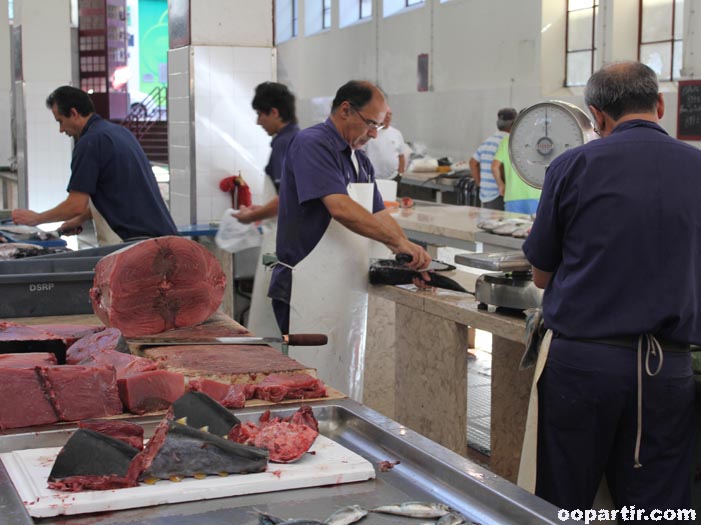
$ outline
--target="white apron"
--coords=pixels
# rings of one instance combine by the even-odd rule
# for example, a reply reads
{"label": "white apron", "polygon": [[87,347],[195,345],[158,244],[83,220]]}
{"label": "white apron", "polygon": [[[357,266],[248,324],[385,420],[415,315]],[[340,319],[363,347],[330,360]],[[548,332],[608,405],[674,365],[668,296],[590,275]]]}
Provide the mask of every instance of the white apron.
{"label": "white apron", "polygon": [[[293,268],[289,325],[290,333],[322,333],[328,335],[329,343],[322,347],[290,347],[289,355],[300,362],[317,369],[319,377],[326,383],[356,400],[362,399],[368,296],[368,269],[370,240],[352,232],[332,218],[328,228],[315,248]],[[374,183],[353,183],[348,186],[348,195],[372,213]]]}
{"label": "white apron", "polygon": [[94,205],[91,199],[89,205],[91,212],[98,243],[99,246],[104,246],[122,243],[123,241],[112,229],[104,218]]}
{"label": "white apron", "polygon": [[256,268],[247,328],[255,335],[266,337],[279,337],[281,334],[275,318],[271,300],[267,295],[270,284],[272,269],[263,265],[262,260],[264,253],[275,253],[276,241],[277,222],[271,220],[268,225],[269,229],[265,229]]}
{"label": "white apron", "polygon": [[[531,392],[530,396],[518,476],[517,485],[534,494],[536,485],[537,461],[538,415],[538,391],[537,384],[545,367],[553,335],[551,330],[547,330],[539,348],[538,357],[536,362]],[[604,476],[601,481],[592,506],[593,509],[605,509],[614,510],[615,508]],[[608,523],[604,520],[600,520],[596,523]]]}

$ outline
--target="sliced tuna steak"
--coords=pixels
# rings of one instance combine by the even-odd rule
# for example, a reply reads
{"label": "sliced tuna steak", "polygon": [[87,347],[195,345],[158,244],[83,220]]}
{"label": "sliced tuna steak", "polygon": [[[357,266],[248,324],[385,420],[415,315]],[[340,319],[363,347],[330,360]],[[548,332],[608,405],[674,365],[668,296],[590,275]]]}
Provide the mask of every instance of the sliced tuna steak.
{"label": "sliced tuna steak", "polygon": [[188,382],[188,388],[192,391],[203,392],[226,408],[243,408],[247,399],[253,398],[256,388],[255,384],[236,384],[234,385],[222,383],[208,379],[193,379]]}
{"label": "sliced tuna steak", "polygon": [[264,378],[257,386],[254,397],[258,399],[276,402],[286,399],[307,399],[325,397],[327,394],[325,385],[321,380],[306,374],[297,374],[291,375],[273,374]]}
{"label": "sliced tuna steak", "polygon": [[168,409],[174,401],[183,395],[185,388],[184,375],[161,370],[153,370],[129,376],[118,381],[119,393],[125,409],[134,414],[140,414]]}
{"label": "sliced tuna steak", "polygon": [[0,354],[9,353],[25,353],[48,352],[54,353],[61,364],[65,362],[66,344],[62,337],[50,333],[35,327],[27,326],[11,322],[0,321]]}
{"label": "sliced tuna steak", "polygon": [[159,333],[170,329],[195,325],[207,319],[220,306],[225,286],[225,276],[216,258],[198,243],[178,236],[167,236],[142,241],[104,257],[96,264],[94,285],[90,292],[94,311],[106,325],[120,329],[126,337],[135,337]]}
{"label": "sliced tuna steak", "polygon": [[120,400],[115,371],[113,367],[89,367],[73,365],[42,367],[38,369],[45,383],[45,388],[53,402],[54,406],[62,421],[76,421],[114,415],[122,413],[122,404]]}
{"label": "sliced tuna steak", "polygon": [[113,351],[124,353],[130,353],[127,344],[122,335],[121,331],[115,328],[109,328],[100,332],[85,336],[71,345],[68,349],[66,355],[66,364],[79,364],[90,356],[100,352]]}
{"label": "sliced tuna steak", "polygon": [[0,368],[0,430],[56,423],[60,419],[49,398],[45,393],[43,383],[36,368]]}
{"label": "sliced tuna steak", "polygon": [[111,366],[115,368],[117,379],[122,379],[142,372],[154,370],[158,369],[158,364],[150,360],[129,354],[122,353],[114,351],[103,351],[92,355],[80,362],[81,365],[88,366]]}
{"label": "sliced tuna steak", "polygon": [[55,335],[61,337],[68,347],[83,337],[99,332],[105,329],[105,326],[95,325],[83,325],[61,324],[40,324],[38,325],[33,325],[33,327]]}
{"label": "sliced tuna steak", "polygon": [[24,368],[37,366],[56,365],[57,361],[55,354],[51,353],[20,353],[18,354],[0,354],[0,368]]}

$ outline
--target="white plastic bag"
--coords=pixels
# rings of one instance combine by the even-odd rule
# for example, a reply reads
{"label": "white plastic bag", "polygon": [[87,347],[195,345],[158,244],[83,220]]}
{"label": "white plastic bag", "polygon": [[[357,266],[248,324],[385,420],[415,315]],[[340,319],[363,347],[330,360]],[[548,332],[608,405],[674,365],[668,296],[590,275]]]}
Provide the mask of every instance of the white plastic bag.
{"label": "white plastic bag", "polygon": [[215,241],[218,247],[231,253],[235,253],[249,248],[261,246],[264,231],[263,226],[254,224],[242,224],[234,217],[239,211],[229,208],[224,213],[220,222]]}

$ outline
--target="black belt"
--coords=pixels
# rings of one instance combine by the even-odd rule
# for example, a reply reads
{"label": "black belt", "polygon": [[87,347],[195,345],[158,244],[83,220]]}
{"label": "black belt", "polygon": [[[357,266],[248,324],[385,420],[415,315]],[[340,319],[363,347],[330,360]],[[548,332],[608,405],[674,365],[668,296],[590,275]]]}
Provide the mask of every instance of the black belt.
{"label": "black belt", "polygon": [[[627,337],[616,337],[591,339],[579,338],[570,338],[559,336],[560,338],[589,343],[602,344],[633,349],[633,350],[637,350],[638,346],[638,338],[633,336]],[[667,340],[655,337],[657,340],[663,350],[663,351],[680,352],[691,352],[691,345]]]}

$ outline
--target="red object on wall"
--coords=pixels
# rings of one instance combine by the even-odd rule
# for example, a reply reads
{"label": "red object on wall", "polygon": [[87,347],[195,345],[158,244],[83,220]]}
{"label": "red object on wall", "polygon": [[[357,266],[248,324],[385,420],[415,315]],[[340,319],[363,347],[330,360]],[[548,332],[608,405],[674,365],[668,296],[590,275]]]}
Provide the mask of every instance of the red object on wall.
{"label": "red object on wall", "polygon": [[247,207],[252,205],[252,196],[250,188],[241,175],[226,177],[220,181],[220,190],[231,193],[232,203],[232,208],[237,209],[242,206],[246,206]]}

